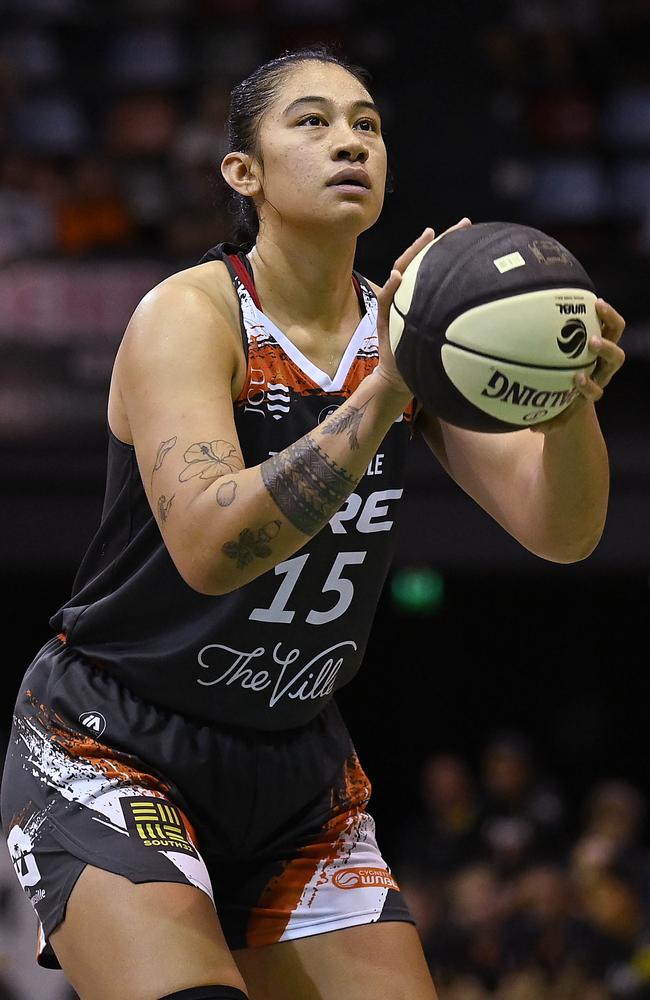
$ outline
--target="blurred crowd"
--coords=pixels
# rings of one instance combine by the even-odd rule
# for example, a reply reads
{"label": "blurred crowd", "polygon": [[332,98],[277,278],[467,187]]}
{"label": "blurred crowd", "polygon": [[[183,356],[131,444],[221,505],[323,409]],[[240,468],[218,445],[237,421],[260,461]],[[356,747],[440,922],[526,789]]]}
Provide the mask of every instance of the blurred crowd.
{"label": "blurred crowd", "polygon": [[[0,262],[41,255],[63,256],[156,254],[193,262],[209,244],[230,237],[232,226],[217,166],[226,148],[225,122],[231,87],[264,60],[289,47],[316,42],[339,43],[350,58],[366,65],[386,95],[384,106],[393,144],[400,148],[413,140],[403,122],[412,93],[437,95],[448,78],[452,87],[444,102],[458,100],[459,80],[449,75],[464,44],[471,60],[470,87],[455,135],[430,101],[421,113],[430,115],[417,155],[440,158],[436,131],[448,135],[446,154],[453,164],[481,162],[481,171],[490,173],[488,197],[514,220],[519,215],[549,228],[607,229],[607,239],[642,254],[650,253],[650,73],[647,46],[650,12],[647,0],[498,0],[490,4],[446,3],[415,6],[400,20],[390,5],[363,0],[134,0],[99,6],[90,0],[3,0],[0,45],[0,141],[6,152],[0,158]],[[485,97],[479,134],[461,123]],[[407,41],[414,49],[405,75],[404,48]],[[410,33],[416,18],[432,32]],[[471,37],[462,18],[464,8],[473,21]],[[439,176],[453,185],[454,171]]]}
{"label": "blurred crowd", "polygon": [[421,773],[421,809],[398,835],[394,869],[417,922],[441,1000],[648,1000],[650,996],[650,849],[646,840],[647,800],[639,789],[626,780],[604,780],[587,791],[582,802],[570,801],[560,784],[545,774],[530,744],[520,733],[497,733],[482,750],[479,766],[474,770],[457,754],[439,753],[426,760]]}
{"label": "blurred crowd", "polygon": [[541,229],[558,227],[570,233],[576,253],[592,239],[608,257],[613,249],[650,254],[650,64],[647,58],[647,41],[650,31],[650,4],[645,0],[529,0],[495,4],[503,13],[484,29],[484,52],[490,75],[492,119],[499,130],[500,149],[492,175],[493,187],[505,200],[519,205],[527,218],[537,219]]}

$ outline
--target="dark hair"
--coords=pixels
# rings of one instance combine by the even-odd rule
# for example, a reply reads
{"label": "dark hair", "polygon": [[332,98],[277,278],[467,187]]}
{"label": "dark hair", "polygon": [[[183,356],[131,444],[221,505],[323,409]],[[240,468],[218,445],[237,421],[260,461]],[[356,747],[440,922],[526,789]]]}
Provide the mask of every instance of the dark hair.
{"label": "dark hair", "polygon": [[[238,151],[259,156],[258,137],[262,118],[275,98],[279,87],[287,73],[295,64],[311,60],[338,65],[347,71],[368,89],[371,76],[363,67],[350,64],[332,48],[326,44],[287,51],[259,67],[231,91],[231,100],[228,121],[228,152]],[[231,189],[229,206],[236,223],[235,240],[241,244],[254,244],[259,228],[259,221],[252,199],[242,195]]]}

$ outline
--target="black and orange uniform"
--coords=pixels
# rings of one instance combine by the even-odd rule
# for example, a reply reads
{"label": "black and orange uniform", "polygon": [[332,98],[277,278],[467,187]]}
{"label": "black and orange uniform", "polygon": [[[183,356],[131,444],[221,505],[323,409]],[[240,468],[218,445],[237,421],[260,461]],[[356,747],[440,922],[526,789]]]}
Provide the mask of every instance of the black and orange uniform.
{"label": "black and orange uniform", "polygon": [[[180,881],[197,885],[213,898],[231,948],[266,944],[376,920],[411,919],[394,880],[376,845],[373,821],[366,809],[371,790],[334,700],[335,691],[351,679],[361,664],[378,600],[391,561],[395,519],[400,504],[411,421],[410,407],[390,428],[364,476],[331,521],[290,558],[233,592],[218,596],[201,595],[186,584],[171,561],[146,497],[133,449],[109,432],[106,492],[100,526],[78,570],[70,600],[50,618],[54,634],[27,670],[17,702],[2,786],[2,822],[18,876],[39,917],[39,962],[57,966],[46,938],[64,917],[67,898],[87,862],[136,881]],[[378,363],[375,296],[361,275],[353,274],[362,315],[333,379],[315,367],[263,313],[246,255],[235,247],[221,243],[202,259],[225,261],[238,296],[248,375],[233,408],[245,466],[256,466],[302,437],[345,400]],[[214,465],[228,472],[232,445],[216,440],[197,443],[185,451],[183,477],[214,478]],[[243,560],[260,539],[240,536],[232,555]]]}

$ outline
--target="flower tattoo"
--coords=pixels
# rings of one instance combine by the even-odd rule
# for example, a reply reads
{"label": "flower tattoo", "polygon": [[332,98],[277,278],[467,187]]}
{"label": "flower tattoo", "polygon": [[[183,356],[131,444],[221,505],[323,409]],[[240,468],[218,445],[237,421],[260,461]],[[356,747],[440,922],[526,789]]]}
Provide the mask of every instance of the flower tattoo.
{"label": "flower tattoo", "polygon": [[197,476],[203,479],[215,479],[226,474],[242,470],[243,464],[235,447],[222,439],[209,442],[201,442],[193,444],[184,454],[184,459],[187,464],[179,476],[179,481],[184,482]]}
{"label": "flower tattoo", "polygon": [[238,568],[246,567],[254,558],[266,558],[271,555],[272,551],[268,544],[279,532],[281,525],[279,521],[273,519],[256,532],[247,528],[240,532],[238,541],[224,543],[223,548],[224,554],[230,558],[236,560]]}

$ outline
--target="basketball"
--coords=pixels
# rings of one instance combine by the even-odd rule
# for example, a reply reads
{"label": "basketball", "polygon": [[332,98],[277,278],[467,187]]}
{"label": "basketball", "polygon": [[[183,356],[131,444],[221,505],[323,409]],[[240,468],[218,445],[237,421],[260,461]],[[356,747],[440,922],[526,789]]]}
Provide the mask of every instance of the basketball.
{"label": "basketball", "polygon": [[535,228],[511,223],[487,222],[452,231],[429,243],[406,268],[390,309],[389,330],[397,368],[419,403],[429,413],[459,427],[484,432],[510,432],[549,420],[563,411],[575,397],[574,377],[578,371],[592,372],[597,359],[588,347],[589,337],[601,333],[594,284],[580,262],[556,240]]}

